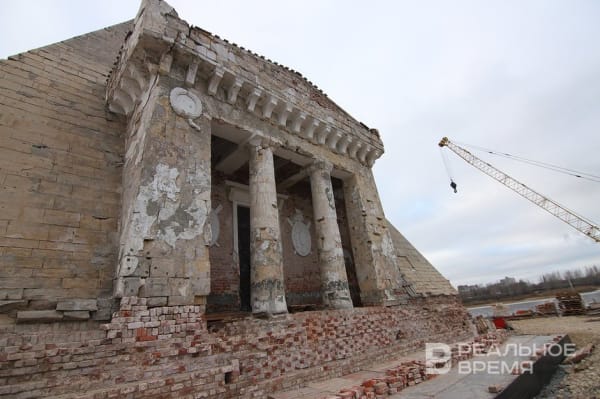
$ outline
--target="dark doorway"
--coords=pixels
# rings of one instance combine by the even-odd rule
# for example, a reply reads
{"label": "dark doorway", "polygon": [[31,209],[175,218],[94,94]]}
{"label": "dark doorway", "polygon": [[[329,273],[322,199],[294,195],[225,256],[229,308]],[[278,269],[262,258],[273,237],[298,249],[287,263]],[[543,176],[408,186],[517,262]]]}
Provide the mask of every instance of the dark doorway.
{"label": "dark doorway", "polygon": [[248,207],[241,206],[237,206],[237,223],[238,245],[238,251],[240,270],[240,286],[239,290],[240,300],[240,306],[242,311],[251,311],[251,276],[250,253],[250,211]]}

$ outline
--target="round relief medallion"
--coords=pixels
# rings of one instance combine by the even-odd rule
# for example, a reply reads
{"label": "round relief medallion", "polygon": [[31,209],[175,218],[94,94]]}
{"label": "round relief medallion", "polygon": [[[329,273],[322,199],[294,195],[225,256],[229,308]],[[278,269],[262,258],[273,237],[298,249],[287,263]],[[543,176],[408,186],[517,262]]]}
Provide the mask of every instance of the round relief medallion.
{"label": "round relief medallion", "polygon": [[296,214],[292,218],[288,218],[288,223],[292,226],[291,237],[295,252],[300,256],[307,256],[310,254],[311,250],[310,222],[307,224],[303,222],[303,216],[300,210],[296,209]]}
{"label": "round relief medallion", "polygon": [[182,88],[178,87],[173,89],[170,94],[170,102],[173,109],[178,115],[188,118],[194,119],[200,116],[202,112],[202,104],[199,98],[194,93]]}

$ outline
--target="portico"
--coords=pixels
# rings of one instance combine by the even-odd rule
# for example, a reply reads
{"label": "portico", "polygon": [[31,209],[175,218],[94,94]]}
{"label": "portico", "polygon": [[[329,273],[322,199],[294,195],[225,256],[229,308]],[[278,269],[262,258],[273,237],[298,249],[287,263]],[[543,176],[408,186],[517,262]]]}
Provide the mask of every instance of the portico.
{"label": "portico", "polygon": [[0,102],[2,181],[0,233],[0,289],[2,397],[46,397],[77,398],[124,397],[140,399],[202,397],[214,399],[267,397],[283,387],[296,388],[324,375],[333,378],[373,362],[413,351],[425,342],[444,342],[471,337],[469,316],[449,284],[384,216],[371,168],[384,149],[379,133],[353,118],[300,73],[186,23],[165,0],[143,0],[134,20],[0,60],[0,87],[7,100]]}
{"label": "portico", "polygon": [[[275,80],[273,73],[282,67],[195,28],[180,34],[166,29],[168,22],[158,8],[151,13],[141,14],[135,22],[140,29],[125,45],[119,64],[110,77],[107,93],[109,108],[130,119],[124,177],[125,195],[134,207],[125,207],[122,220],[120,261],[115,284],[117,296],[140,295],[161,303],[207,305],[218,310],[242,308],[243,274],[250,275],[250,306],[254,314],[281,314],[297,304],[337,309],[353,308],[352,296],[359,297],[363,305],[398,305],[404,292],[391,238],[370,168],[384,150],[378,132],[351,118],[324,94],[295,71],[287,70]],[[246,187],[249,212],[249,273],[243,272],[239,234],[236,204],[228,199],[226,180]],[[153,204],[161,204],[155,214]],[[287,196],[283,202],[277,195]],[[193,153],[184,149],[197,148]],[[212,237],[218,231],[220,239]]]}
{"label": "portico", "polygon": [[[243,287],[250,278],[252,312],[256,314],[277,314],[287,312],[288,305],[294,308],[312,305],[325,308],[353,308],[343,251],[351,254],[351,242],[347,236],[343,247],[331,176],[333,167],[331,163],[306,156],[294,156],[294,161],[284,158],[287,154],[282,144],[273,139],[269,139],[215,123],[212,131],[221,137],[213,136],[213,192],[213,208],[223,209],[219,214],[219,245],[210,247],[212,268],[215,272],[213,279],[219,280],[219,270],[227,267],[221,263],[232,252],[231,263],[238,263],[239,281],[229,273],[221,282],[215,283],[208,302],[217,309],[228,301],[231,306],[222,310],[238,308],[232,299],[239,293],[239,308],[244,310]],[[240,146],[245,149],[245,162],[238,162],[236,167],[232,169],[229,154],[239,154]],[[239,234],[244,234],[243,207],[250,211],[250,232],[247,240]],[[345,211],[341,210],[339,221],[347,232]],[[338,182],[337,195],[343,197],[342,179],[333,178]],[[223,138],[240,140],[238,146]],[[227,296],[224,286],[233,286]],[[231,230],[221,228],[222,224],[231,225]],[[250,261],[244,257],[247,251]],[[353,267],[350,272],[355,276]],[[246,240],[250,244],[244,247]]]}

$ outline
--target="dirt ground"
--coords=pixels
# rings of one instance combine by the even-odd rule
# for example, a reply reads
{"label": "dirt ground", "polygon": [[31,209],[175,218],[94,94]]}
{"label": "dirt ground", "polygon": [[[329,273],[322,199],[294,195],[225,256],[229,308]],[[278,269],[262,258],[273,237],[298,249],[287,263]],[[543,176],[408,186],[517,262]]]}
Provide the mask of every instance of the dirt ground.
{"label": "dirt ground", "polygon": [[600,317],[578,316],[570,316],[568,317],[553,317],[528,319],[510,322],[517,333],[530,334],[568,334],[579,349],[589,343],[593,343],[597,346],[590,356],[577,365],[561,365],[551,382],[540,394],[537,398],[560,398],[565,399],[574,398],[600,399]]}

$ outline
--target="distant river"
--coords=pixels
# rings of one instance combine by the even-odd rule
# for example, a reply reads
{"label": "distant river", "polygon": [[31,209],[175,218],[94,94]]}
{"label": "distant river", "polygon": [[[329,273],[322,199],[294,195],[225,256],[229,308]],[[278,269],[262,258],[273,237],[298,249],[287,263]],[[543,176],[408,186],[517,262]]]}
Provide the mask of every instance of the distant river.
{"label": "distant river", "polygon": [[[510,313],[514,313],[519,310],[535,310],[536,305],[542,304],[548,302],[553,302],[558,303],[555,298],[547,298],[543,299],[540,299],[504,304],[508,309]],[[488,317],[493,316],[493,306],[485,306],[466,308],[473,317],[480,316]],[[583,293],[581,294],[585,307],[592,303],[600,303],[600,290]]]}

